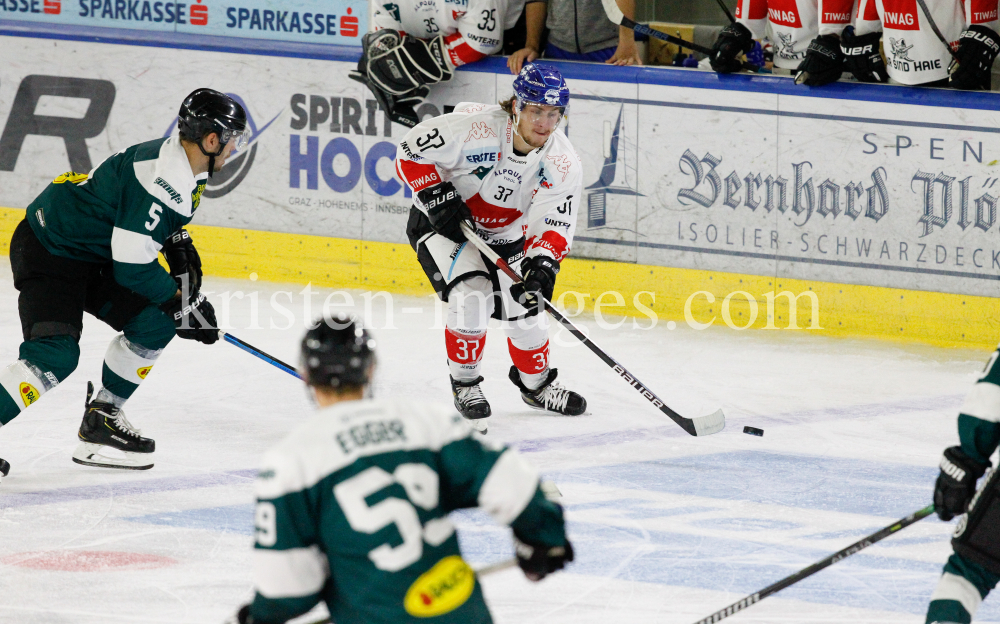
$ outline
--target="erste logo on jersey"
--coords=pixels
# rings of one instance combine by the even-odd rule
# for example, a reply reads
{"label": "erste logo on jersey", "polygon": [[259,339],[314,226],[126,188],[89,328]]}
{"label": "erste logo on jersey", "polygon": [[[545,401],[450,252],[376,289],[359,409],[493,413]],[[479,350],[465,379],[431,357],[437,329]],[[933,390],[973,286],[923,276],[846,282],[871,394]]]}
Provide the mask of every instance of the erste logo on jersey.
{"label": "erste logo on jersey", "polygon": [[496,135],[486,122],[477,122],[473,123],[469,134],[465,140],[466,143],[472,140],[483,140],[492,137],[496,138]]}
{"label": "erste logo on jersey", "polygon": [[802,23],[799,18],[796,0],[770,0],[767,4],[767,15],[771,23],[789,27],[802,28]]}
{"label": "erste logo on jersey", "polygon": [[409,588],[404,598],[404,607],[407,613],[415,617],[425,618],[437,616],[450,612],[464,604],[470,598],[475,586],[475,574],[469,565],[458,555],[452,555],[442,559],[429,570],[420,576]]}
{"label": "erste logo on jersey", "polygon": [[884,0],[883,5],[884,12],[883,17],[883,21],[884,27],[899,30],[919,30],[920,28],[917,12],[916,0]]}
{"label": "erste logo on jersey", "polygon": [[565,181],[567,175],[570,170],[572,163],[568,155],[567,154],[551,155],[552,154],[546,156],[546,160],[552,162],[555,169],[563,175],[561,181]]}

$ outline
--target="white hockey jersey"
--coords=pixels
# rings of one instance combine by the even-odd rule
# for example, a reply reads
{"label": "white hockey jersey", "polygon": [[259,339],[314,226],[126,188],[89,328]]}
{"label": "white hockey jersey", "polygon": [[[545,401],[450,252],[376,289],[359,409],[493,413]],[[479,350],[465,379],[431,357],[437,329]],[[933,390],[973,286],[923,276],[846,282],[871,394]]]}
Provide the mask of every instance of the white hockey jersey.
{"label": "white hockey jersey", "polygon": [[[855,28],[858,35],[883,31],[882,41],[889,77],[899,83],[909,85],[923,84],[947,78],[951,57],[945,46],[934,33],[916,0],[857,0]],[[968,25],[979,24],[997,30],[998,0],[928,0],[927,5],[934,21],[953,49],[957,49],[959,36]]]}
{"label": "white hockey jersey", "polygon": [[755,39],[761,39],[768,35],[772,42],[774,53],[774,66],[786,69],[796,69],[804,58],[809,44],[818,34],[817,0],[738,0],[735,16],[739,22],[748,28]]}
{"label": "white hockey jersey", "polygon": [[373,16],[373,30],[394,29],[421,39],[429,39],[444,34],[450,60],[454,67],[477,61],[501,50],[504,30],[513,28],[524,8],[524,0],[394,0],[390,2],[381,1],[376,4]]}
{"label": "white hockey jersey", "polygon": [[522,157],[515,153],[513,145],[514,126],[506,112],[496,105],[462,103],[452,113],[426,120],[410,130],[400,143],[396,155],[396,172],[413,190],[415,207],[427,212],[416,196],[416,192],[444,181],[452,182],[470,210],[482,238],[491,245],[504,245],[525,238],[525,254],[529,257],[544,254],[560,261],[569,253],[582,195],[582,163],[560,126],[555,130],[546,145]]}

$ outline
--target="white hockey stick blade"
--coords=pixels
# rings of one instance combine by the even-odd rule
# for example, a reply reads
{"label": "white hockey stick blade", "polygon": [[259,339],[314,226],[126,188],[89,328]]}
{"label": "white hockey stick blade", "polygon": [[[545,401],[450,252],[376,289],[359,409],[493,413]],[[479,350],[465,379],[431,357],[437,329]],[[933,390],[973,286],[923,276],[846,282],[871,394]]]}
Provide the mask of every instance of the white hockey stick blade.
{"label": "white hockey stick blade", "polygon": [[624,18],[624,14],[618,6],[616,0],[602,0],[603,7],[609,19],[614,23],[618,25],[621,25]]}
{"label": "white hockey stick blade", "polygon": [[691,419],[694,425],[696,436],[704,436],[716,433],[724,429],[725,425],[725,416],[722,410],[720,409],[711,414]]}

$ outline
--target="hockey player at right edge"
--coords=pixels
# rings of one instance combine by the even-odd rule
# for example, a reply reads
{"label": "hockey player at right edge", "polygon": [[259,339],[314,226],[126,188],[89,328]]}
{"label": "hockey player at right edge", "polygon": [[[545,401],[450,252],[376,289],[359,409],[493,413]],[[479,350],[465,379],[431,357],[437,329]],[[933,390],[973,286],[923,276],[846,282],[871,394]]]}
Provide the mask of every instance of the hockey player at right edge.
{"label": "hockey player at right edge", "polygon": [[253,577],[256,593],[252,603],[242,607],[229,624],[283,624],[324,601],[335,624],[393,624],[431,622],[438,624],[490,624],[492,620],[474,572],[461,556],[457,536],[447,514],[456,509],[479,507],[513,530],[518,563],[529,580],[538,581],[573,560],[573,549],[566,536],[562,508],[542,494],[537,471],[513,449],[485,447],[466,420],[449,408],[421,404],[406,398],[368,399],[376,360],[374,340],[354,320],[344,316],[323,318],[302,340],[300,372],[319,409],[266,455],[256,481],[256,545],[253,552]]}
{"label": "hockey player at right edge", "polygon": [[[960,444],[946,449],[940,463],[941,472],[935,484],[934,499],[935,510],[941,519],[947,521],[960,515],[952,542],[954,554],[949,558],[937,587],[932,596],[926,619],[926,624],[969,624],[981,602],[1000,580],[1000,471],[994,470],[983,478],[991,464],[990,458],[1000,443],[1000,366],[996,365],[1000,353],[998,348],[963,404],[958,417],[958,429]],[[977,490],[977,483],[982,477],[982,482]]]}
{"label": "hockey player at right edge", "polygon": [[[549,367],[547,321],[539,296],[551,299],[560,262],[569,252],[582,193],[582,163],[565,134],[558,129],[569,101],[569,87],[555,67],[528,63],[513,82],[514,96],[498,105],[461,103],[452,113],[429,119],[414,127],[400,142],[396,159],[397,173],[413,190],[414,202],[407,227],[407,235],[431,284],[447,306],[445,340],[455,407],[484,434],[491,409],[481,390],[480,368],[489,317],[502,320],[513,365],[508,375],[530,407],[568,415],[580,415],[587,409],[584,397],[555,383],[557,370]],[[524,285],[515,284],[467,241],[459,224],[471,222],[479,236],[524,277]]]}

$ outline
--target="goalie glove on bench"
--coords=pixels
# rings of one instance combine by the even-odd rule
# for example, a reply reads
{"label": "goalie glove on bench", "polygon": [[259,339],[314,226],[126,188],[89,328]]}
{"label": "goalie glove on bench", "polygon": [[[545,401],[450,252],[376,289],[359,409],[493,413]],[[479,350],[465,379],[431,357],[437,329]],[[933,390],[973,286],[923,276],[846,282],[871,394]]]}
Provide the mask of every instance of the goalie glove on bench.
{"label": "goalie glove on bench", "polygon": [[367,62],[364,72],[372,85],[394,96],[407,94],[425,85],[431,85],[452,79],[453,70],[445,50],[444,36],[439,36],[428,41],[408,36],[391,29],[385,29],[366,34],[362,43],[365,51],[361,62]]}

